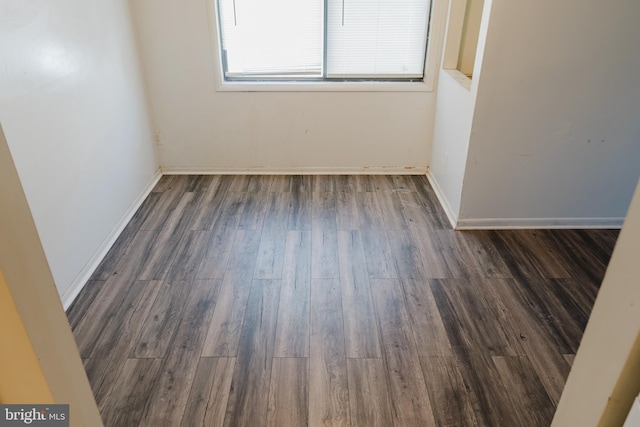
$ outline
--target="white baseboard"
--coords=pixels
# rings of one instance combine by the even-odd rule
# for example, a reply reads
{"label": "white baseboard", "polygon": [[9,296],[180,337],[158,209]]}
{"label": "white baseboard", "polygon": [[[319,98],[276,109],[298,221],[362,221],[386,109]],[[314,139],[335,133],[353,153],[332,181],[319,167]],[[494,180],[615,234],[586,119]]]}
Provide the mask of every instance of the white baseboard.
{"label": "white baseboard", "polygon": [[427,178],[431,185],[452,227],[456,230],[458,222],[457,216],[454,211],[444,193],[437,180],[433,174],[429,170],[426,174]]}
{"label": "white baseboard", "polygon": [[617,229],[621,229],[625,218],[489,218],[485,219],[458,219],[456,230],[462,230],[494,229]]}
{"label": "white baseboard", "polygon": [[421,166],[408,166],[404,167],[398,166],[389,167],[385,166],[372,166],[370,167],[293,167],[289,168],[271,167],[257,167],[237,168],[217,167],[209,168],[187,167],[161,167],[162,173],[167,175],[190,174],[215,175],[325,175],[424,175],[428,168]]}
{"label": "white baseboard", "polygon": [[71,305],[115,242],[138,209],[163,175],[159,168],[146,185],[143,191],[129,207],[106,238],[74,280],[67,288],[61,296],[61,300],[64,308],[66,311]]}

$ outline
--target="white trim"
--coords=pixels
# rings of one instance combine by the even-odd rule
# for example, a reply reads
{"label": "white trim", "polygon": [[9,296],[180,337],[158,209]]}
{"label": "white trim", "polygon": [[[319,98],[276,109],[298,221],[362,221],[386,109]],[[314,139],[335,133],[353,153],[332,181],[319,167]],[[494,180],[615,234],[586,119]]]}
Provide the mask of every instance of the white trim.
{"label": "white trim", "polygon": [[434,87],[424,82],[398,82],[370,81],[354,82],[307,81],[267,82],[235,81],[223,81],[216,85],[216,91],[223,92],[336,92],[433,92]]}
{"label": "white trim", "polygon": [[624,218],[611,217],[613,218],[497,218],[475,219],[458,219],[456,230],[500,229],[620,229],[624,223]]}
{"label": "white trim", "polygon": [[426,174],[427,178],[431,185],[452,227],[452,228],[457,229],[458,219],[455,213],[443,191],[434,175],[433,175],[429,169]]}
{"label": "white trim", "polygon": [[288,168],[272,167],[248,167],[244,168],[224,167],[213,167],[209,168],[203,167],[161,167],[162,173],[170,175],[190,174],[211,175],[425,175],[427,168],[422,166],[408,166],[404,167],[398,166],[373,166],[371,167],[292,167]]}
{"label": "white trim", "polygon": [[70,307],[73,302],[104,258],[131,219],[163,175],[159,168],[139,195],[129,207],[100,246],[78,274],[72,283],[69,285],[61,296],[61,300],[65,311]]}

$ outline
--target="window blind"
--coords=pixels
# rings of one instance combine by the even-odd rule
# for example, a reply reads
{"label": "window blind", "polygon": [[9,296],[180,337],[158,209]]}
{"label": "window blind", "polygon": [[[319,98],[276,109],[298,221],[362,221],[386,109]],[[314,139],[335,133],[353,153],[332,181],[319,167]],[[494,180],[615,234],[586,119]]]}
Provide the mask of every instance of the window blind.
{"label": "window blind", "polygon": [[427,37],[430,0],[218,0],[218,11],[225,78],[234,78],[254,80],[276,78],[290,79],[311,78],[417,78],[423,77]]}
{"label": "window blind", "polygon": [[226,63],[225,72],[226,77],[249,77],[254,76],[287,77],[322,76],[323,43],[323,0],[219,0],[218,9],[222,40],[223,59]]}
{"label": "window blind", "polygon": [[327,39],[327,77],[423,77],[429,10],[429,0],[328,0]]}

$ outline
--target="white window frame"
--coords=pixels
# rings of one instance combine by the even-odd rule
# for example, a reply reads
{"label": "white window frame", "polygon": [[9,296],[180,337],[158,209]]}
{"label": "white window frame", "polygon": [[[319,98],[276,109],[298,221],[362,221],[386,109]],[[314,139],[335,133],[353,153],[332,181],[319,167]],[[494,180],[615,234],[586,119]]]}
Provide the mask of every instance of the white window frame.
{"label": "white window frame", "polygon": [[437,77],[441,62],[448,5],[447,0],[432,0],[427,49],[425,57],[424,78],[420,81],[278,81],[225,81],[219,42],[220,38],[216,12],[216,0],[204,0],[207,7],[210,37],[215,90],[221,92],[434,92],[437,82]]}

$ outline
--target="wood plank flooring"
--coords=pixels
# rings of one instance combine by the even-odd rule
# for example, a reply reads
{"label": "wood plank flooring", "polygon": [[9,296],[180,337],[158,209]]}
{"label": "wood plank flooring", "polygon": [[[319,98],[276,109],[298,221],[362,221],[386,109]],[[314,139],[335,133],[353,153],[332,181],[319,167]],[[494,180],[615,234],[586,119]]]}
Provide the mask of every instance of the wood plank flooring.
{"label": "wood plank flooring", "polygon": [[425,176],[181,176],[164,176],[147,198],[69,310],[68,317],[106,426],[367,426],[508,426],[549,426],[618,234],[612,230],[452,231]]}

